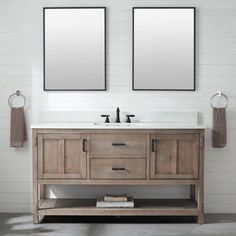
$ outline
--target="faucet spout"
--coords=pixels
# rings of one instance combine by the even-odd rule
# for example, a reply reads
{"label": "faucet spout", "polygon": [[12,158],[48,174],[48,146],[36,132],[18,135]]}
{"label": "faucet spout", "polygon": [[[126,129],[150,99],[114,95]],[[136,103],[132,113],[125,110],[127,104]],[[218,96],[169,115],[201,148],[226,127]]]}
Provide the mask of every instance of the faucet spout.
{"label": "faucet spout", "polygon": [[120,123],[120,111],[119,107],[117,107],[116,112],[116,118],[115,123]]}

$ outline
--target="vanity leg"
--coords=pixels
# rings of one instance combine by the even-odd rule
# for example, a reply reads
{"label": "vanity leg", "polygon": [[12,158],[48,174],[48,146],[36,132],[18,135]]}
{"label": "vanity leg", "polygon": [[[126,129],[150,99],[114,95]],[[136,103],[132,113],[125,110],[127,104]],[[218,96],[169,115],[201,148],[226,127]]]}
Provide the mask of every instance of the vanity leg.
{"label": "vanity leg", "polygon": [[34,213],[32,214],[33,218],[33,224],[38,224],[39,223],[39,219],[38,214]]}
{"label": "vanity leg", "polygon": [[37,213],[33,213],[32,215],[33,219],[33,224],[39,224],[39,215]]}
{"label": "vanity leg", "polygon": [[204,222],[204,198],[201,184],[199,184],[198,189],[198,224],[203,224]]}
{"label": "vanity leg", "polygon": [[32,210],[33,222],[34,224],[38,224],[39,222],[38,206],[38,186],[37,182],[33,182],[33,193],[32,206]]}
{"label": "vanity leg", "polygon": [[39,194],[38,198],[39,200],[44,199],[45,199],[45,185],[43,184],[39,184],[39,189],[38,194]]}
{"label": "vanity leg", "polygon": [[203,224],[204,222],[204,131],[202,130],[200,134],[200,154],[199,171],[199,178],[197,195],[198,207],[198,224]]}
{"label": "vanity leg", "polygon": [[32,138],[33,146],[33,150],[32,155],[33,153],[32,166],[33,173],[32,186],[32,211],[33,223],[38,225],[39,221],[38,206],[39,202],[38,191],[38,177],[37,173],[38,169],[37,161],[38,155],[38,147],[37,149],[38,143],[37,134],[37,130],[33,130]]}
{"label": "vanity leg", "polygon": [[[45,185],[43,184],[38,184],[38,203],[40,203],[40,201],[45,199]],[[44,217],[44,215],[40,214],[38,214],[39,222],[41,222]]]}

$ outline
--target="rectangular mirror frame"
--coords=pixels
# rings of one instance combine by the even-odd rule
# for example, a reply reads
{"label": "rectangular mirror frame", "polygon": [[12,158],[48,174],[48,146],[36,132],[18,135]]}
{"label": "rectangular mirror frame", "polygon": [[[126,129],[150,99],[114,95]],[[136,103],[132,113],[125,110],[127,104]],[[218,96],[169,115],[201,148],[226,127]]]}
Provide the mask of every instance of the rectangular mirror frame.
{"label": "rectangular mirror frame", "polygon": [[[107,78],[106,71],[106,30],[106,7],[44,7],[43,10],[43,90],[46,91],[106,91],[107,87],[106,76]],[[104,88],[100,89],[93,88],[89,89],[78,89],[80,88],[72,89],[49,89],[45,87],[46,83],[45,62],[45,11],[48,9],[104,9]]]}
{"label": "rectangular mirror frame", "polygon": [[[195,60],[196,50],[196,28],[196,24],[195,7],[133,7],[132,24],[132,90],[137,91],[196,91],[196,70],[195,66],[196,58]],[[189,89],[157,89],[159,88],[147,89],[135,88],[134,84],[135,82],[135,73],[134,64],[135,66],[134,59],[135,61],[134,54],[134,35],[135,31],[134,27],[135,21],[135,9],[193,9],[193,65],[193,87]]]}

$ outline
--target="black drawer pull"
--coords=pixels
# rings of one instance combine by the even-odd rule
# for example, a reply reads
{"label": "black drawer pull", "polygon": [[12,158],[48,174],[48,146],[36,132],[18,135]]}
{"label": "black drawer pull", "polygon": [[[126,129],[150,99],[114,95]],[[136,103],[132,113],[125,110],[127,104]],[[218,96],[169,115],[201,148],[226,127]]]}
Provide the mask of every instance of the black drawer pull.
{"label": "black drawer pull", "polygon": [[112,167],[112,170],[115,171],[125,171],[125,168],[119,167]]}
{"label": "black drawer pull", "polygon": [[155,152],[155,139],[152,139],[152,152]]}
{"label": "black drawer pull", "polygon": [[82,151],[85,152],[86,152],[86,139],[83,139],[82,144]]}
{"label": "black drawer pull", "polygon": [[123,143],[112,143],[112,146],[125,146],[127,144]]}
{"label": "black drawer pull", "polygon": [[157,145],[154,145],[160,141],[156,139],[152,139],[152,152],[156,152],[157,151],[155,146]]}

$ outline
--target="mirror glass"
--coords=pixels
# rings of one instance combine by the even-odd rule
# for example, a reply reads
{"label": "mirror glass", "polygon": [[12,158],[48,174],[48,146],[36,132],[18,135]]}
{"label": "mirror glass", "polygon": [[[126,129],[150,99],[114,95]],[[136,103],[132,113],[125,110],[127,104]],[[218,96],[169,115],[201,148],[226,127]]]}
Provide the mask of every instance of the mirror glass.
{"label": "mirror glass", "polygon": [[56,90],[56,91],[60,90],[64,91],[69,90],[106,90],[106,79],[105,36],[106,32],[105,19],[105,8],[44,8],[44,90],[49,91]]}
{"label": "mirror glass", "polygon": [[195,90],[195,23],[195,8],[189,7],[184,8],[133,8],[133,90],[188,90],[192,91]]}

